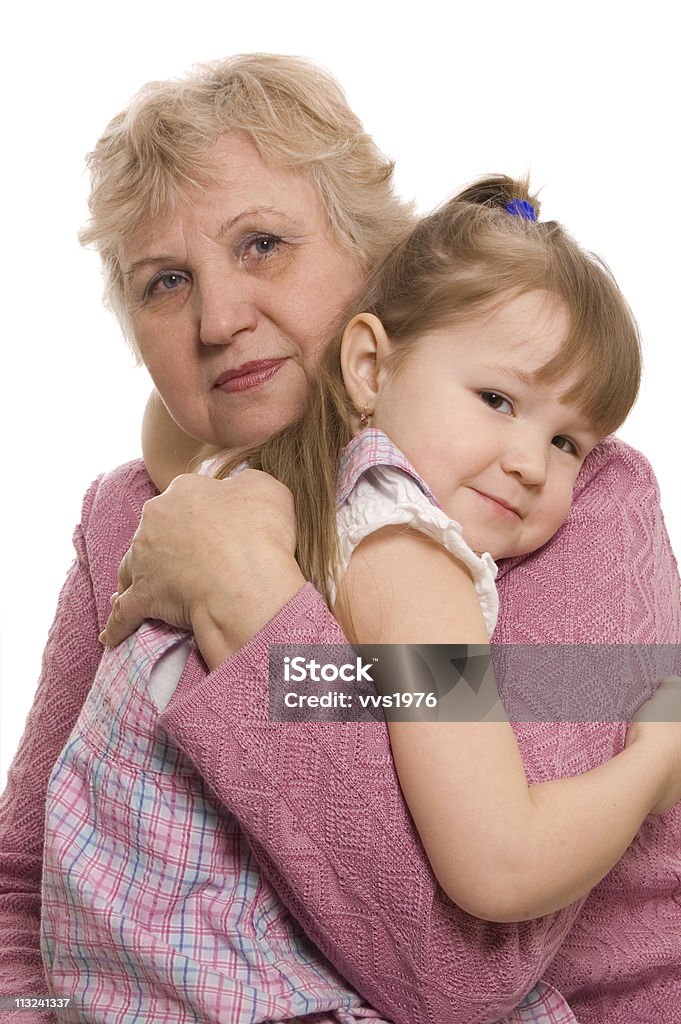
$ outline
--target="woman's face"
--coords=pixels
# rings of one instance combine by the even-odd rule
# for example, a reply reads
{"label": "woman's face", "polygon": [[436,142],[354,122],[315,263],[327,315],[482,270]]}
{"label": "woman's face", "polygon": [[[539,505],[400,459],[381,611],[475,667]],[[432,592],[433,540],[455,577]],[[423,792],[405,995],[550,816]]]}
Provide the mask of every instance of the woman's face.
{"label": "woman's face", "polygon": [[215,182],[204,193],[192,190],[170,215],[147,222],[122,251],[126,301],[136,342],[156,386],[176,423],[197,440],[230,447],[262,441],[296,417],[302,410],[323,346],[335,318],[363,281],[355,258],[341,250],[328,230],[315,188],[302,175],[265,163],[250,140],[228,135],[219,140],[208,160]]}

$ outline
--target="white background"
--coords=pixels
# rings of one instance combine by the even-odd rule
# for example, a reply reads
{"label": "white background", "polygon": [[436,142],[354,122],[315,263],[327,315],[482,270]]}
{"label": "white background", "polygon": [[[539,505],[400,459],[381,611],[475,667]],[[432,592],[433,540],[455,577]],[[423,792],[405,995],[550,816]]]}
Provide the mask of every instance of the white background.
{"label": "white background", "polygon": [[146,80],[181,75],[193,63],[253,50],[300,54],[318,60],[341,80],[351,103],[382,148],[397,161],[399,190],[427,210],[468,180],[486,172],[531,173],[535,185],[543,187],[543,217],[562,220],[579,240],[608,259],[640,322],[645,345],[646,377],[639,405],[619,434],[648,454],[661,482],[663,506],[675,550],[681,552],[681,483],[678,472],[679,300],[680,189],[678,156],[678,32],[671,22],[672,4],[658,0],[642,5],[576,0],[563,6],[542,2],[394,3],[350,0],[334,5],[299,0],[226,3],[120,0],[115,3],[14,5],[4,17],[1,65],[3,101],[1,183],[3,312],[2,316],[3,564],[0,631],[0,788],[33,697],[42,650],[60,586],[72,556],[70,539],[85,488],[97,474],[139,454],[139,423],[149,385],[144,371],[136,368],[112,318],[101,308],[98,257],[79,248],[75,233],[85,219],[87,186],[83,159],[108,121]]}

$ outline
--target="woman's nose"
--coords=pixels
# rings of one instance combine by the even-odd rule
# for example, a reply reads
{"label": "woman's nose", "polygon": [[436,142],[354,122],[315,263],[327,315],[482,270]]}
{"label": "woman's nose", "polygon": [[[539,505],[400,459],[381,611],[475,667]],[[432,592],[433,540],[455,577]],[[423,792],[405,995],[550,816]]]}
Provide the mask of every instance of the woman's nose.
{"label": "woman's nose", "polygon": [[237,275],[215,274],[201,279],[199,291],[199,315],[200,319],[199,334],[201,342],[205,345],[229,345],[240,333],[254,330],[257,324],[258,317],[250,282]]}

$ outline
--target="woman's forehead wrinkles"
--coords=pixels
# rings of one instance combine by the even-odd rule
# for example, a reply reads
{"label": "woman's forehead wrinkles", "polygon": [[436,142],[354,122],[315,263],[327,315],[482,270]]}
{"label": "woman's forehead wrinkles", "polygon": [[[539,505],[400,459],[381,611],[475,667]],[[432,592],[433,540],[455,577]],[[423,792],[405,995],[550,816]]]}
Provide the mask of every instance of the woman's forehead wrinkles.
{"label": "woman's forehead wrinkles", "polygon": [[[299,227],[300,215],[296,219],[295,212],[288,212],[268,205],[256,205],[240,211],[221,222],[215,231],[210,232],[211,237],[217,242],[223,241],[229,234],[243,222],[256,221],[261,218],[271,222],[276,220],[279,230],[292,230]],[[180,221],[176,212],[171,219],[162,217],[148,223],[137,246],[132,240],[131,248],[147,249],[158,240],[163,244],[163,236],[172,234]],[[177,255],[167,255],[163,252],[157,256],[151,255],[143,257],[129,265],[131,269],[154,260],[176,259]],[[200,214],[190,206],[188,224],[195,221],[198,227]]]}
{"label": "woman's forehead wrinkles", "polygon": [[161,254],[157,256],[146,257],[133,262],[126,267],[123,272],[126,280],[130,280],[138,270],[148,266],[155,266],[175,262],[179,262],[179,258],[173,254]]}
{"label": "woman's forehead wrinkles", "polygon": [[225,221],[220,227],[215,239],[222,239],[243,221],[253,218],[257,218],[261,216],[265,216],[289,223],[291,222],[291,216],[282,211],[270,206],[257,206],[244,211]]}

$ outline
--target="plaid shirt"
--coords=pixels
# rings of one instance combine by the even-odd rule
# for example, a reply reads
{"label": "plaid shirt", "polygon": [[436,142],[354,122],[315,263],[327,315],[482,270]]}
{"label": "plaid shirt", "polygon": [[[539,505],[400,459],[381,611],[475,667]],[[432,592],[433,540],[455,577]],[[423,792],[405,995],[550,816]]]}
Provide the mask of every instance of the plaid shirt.
{"label": "plaid shirt", "polygon": [[43,888],[42,943],[47,979],[53,994],[72,997],[68,1010],[60,1012],[65,1021],[127,1022],[147,1021],[244,1023],[314,1018],[315,1024],[347,1024],[360,1020],[381,1020],[343,981],[303,935],[263,876],[233,816],[215,800],[188,760],[172,745],[157,723],[158,711],[147,691],[150,670],[166,650],[185,639],[185,633],[149,621],[118,648],[106,651],[91,691],[49,782]]}
{"label": "plaid shirt", "polygon": [[[119,1024],[152,1020],[240,1024],[275,1021],[346,1024],[360,1020],[382,1021],[344,982],[303,935],[263,876],[233,816],[214,798],[185,756],[173,746],[157,722],[159,712],[147,689],[154,664],[187,635],[162,624],[147,622],[122,645],[106,652],[76,726],[51,775],[48,790],[42,904],[42,944],[46,975],[53,994],[72,998],[63,1020]],[[366,431],[364,439],[349,446],[341,478],[350,488],[369,464],[396,465],[413,477],[432,501],[436,501],[400,453],[379,431]],[[507,1019],[508,1024],[574,1024],[574,1017],[558,993],[542,981]]]}
{"label": "plaid shirt", "polygon": [[420,476],[402,452],[398,449],[384,432],[375,428],[367,428],[356,435],[343,451],[339,467],[337,502],[339,507],[347,500],[360,477],[368,470],[374,467],[389,466],[398,469],[413,480],[423,493],[436,508],[441,509],[441,505],[427,484]]}
{"label": "plaid shirt", "polygon": [[509,1014],[501,1024],[579,1024],[564,998],[553,986],[546,982],[540,980],[518,1007]]}

